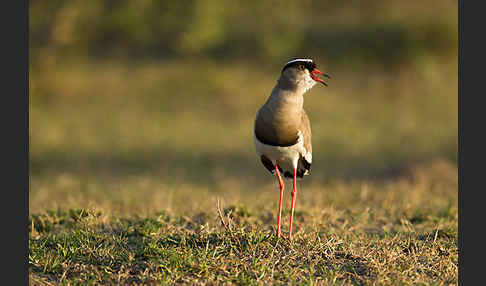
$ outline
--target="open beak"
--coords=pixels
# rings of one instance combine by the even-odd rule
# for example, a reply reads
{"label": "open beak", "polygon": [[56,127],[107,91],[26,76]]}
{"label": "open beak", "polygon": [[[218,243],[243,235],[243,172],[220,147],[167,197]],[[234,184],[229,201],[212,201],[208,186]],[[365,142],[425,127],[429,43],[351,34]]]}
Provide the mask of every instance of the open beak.
{"label": "open beak", "polygon": [[322,72],[316,68],[310,73],[311,78],[317,82],[321,83],[326,86],[328,85],[321,79],[316,75],[323,75],[323,76],[328,78],[328,79],[332,78],[330,76]]}

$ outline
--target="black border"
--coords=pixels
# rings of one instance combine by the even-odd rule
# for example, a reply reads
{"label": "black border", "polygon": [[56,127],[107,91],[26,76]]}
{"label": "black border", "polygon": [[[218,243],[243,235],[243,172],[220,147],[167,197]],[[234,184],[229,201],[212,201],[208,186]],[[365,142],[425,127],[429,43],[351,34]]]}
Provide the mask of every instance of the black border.
{"label": "black border", "polygon": [[[14,278],[16,283],[10,285],[28,285],[28,231],[29,171],[29,6],[27,1],[11,1],[11,6],[4,10],[4,29],[6,36],[2,41],[4,98],[13,99],[13,107],[10,102],[4,101],[3,108],[4,131],[3,136],[5,167],[3,191],[16,214],[11,213],[11,208],[4,208],[4,218],[7,223],[4,227],[5,234],[16,233],[12,236],[4,235],[4,251],[5,258],[4,279]],[[484,133],[484,122],[477,115],[481,114],[483,105],[479,102],[486,93],[485,88],[480,85],[484,72],[484,56],[480,60],[479,55],[483,54],[485,47],[481,42],[484,37],[484,24],[476,20],[483,19],[483,9],[472,7],[474,1],[468,1],[468,10],[464,10],[463,0],[458,0],[458,166],[459,184],[458,193],[459,235],[458,239],[459,253],[458,285],[480,285],[483,279],[479,279],[483,271],[483,258],[480,250],[484,242],[481,234],[484,214],[480,212],[483,207],[482,199],[472,199],[483,193],[481,179],[484,175],[479,162],[469,169],[468,180],[465,180],[464,141],[464,125],[466,110],[469,115],[468,130],[475,130],[479,137]],[[480,157],[473,154],[485,147],[484,141],[476,136],[468,142],[469,160]],[[464,62],[464,37],[479,40],[467,46],[467,60]],[[479,104],[471,104],[471,99],[476,99]],[[466,71],[465,66],[470,68],[465,77]],[[464,85],[464,78],[467,78],[467,85]],[[471,182],[471,178],[476,178],[476,182]],[[476,18],[471,14],[476,11]],[[473,123],[479,125],[474,128]],[[474,151],[470,147],[477,147]],[[470,14],[465,16],[466,11]]]}
{"label": "black border", "polygon": [[[483,103],[486,92],[484,85],[484,70],[486,61],[484,55],[486,48],[484,40],[484,10],[479,5],[473,6],[481,1],[467,1],[467,8],[463,9],[465,1],[459,0],[458,5],[458,133],[458,175],[459,180],[458,191],[458,213],[459,217],[458,226],[459,235],[458,240],[459,255],[458,276],[458,285],[484,285],[484,258],[483,251],[485,239],[482,233],[485,225],[484,217],[485,201],[480,197],[484,192],[484,182],[485,172],[483,167],[484,163],[484,149],[486,145],[486,141],[483,137],[485,130],[485,121],[481,117],[485,112]],[[469,132],[467,141],[464,133],[466,125]],[[464,39],[469,39],[469,44],[464,44]],[[468,156],[464,155],[466,148]]]}
{"label": "black border", "polygon": [[3,167],[2,186],[4,207],[2,209],[2,241],[3,255],[2,284],[9,285],[29,285],[28,262],[28,254],[29,190],[29,56],[29,4],[28,0],[22,1],[11,1],[3,7],[1,20],[3,29],[1,46],[2,50],[2,95],[3,102],[1,116],[3,125],[2,132],[2,159]]}

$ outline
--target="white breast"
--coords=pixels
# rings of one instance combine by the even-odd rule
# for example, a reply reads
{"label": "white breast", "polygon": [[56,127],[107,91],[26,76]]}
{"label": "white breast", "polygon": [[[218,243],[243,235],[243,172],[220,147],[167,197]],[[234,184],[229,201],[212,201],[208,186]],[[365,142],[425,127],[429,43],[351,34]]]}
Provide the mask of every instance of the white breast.
{"label": "white breast", "polygon": [[272,161],[274,166],[277,162],[282,169],[287,170],[293,172],[297,167],[300,156],[307,158],[313,159],[310,153],[308,153],[304,146],[304,142],[302,133],[299,129],[297,143],[291,146],[285,147],[268,145],[263,143],[259,141],[254,133],[254,141],[256,152],[259,156],[264,155]]}

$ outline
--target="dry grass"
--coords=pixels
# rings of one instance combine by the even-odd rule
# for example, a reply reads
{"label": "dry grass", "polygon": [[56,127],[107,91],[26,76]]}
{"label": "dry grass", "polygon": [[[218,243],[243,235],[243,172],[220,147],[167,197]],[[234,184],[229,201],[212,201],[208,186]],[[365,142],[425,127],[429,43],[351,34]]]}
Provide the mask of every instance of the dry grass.
{"label": "dry grass", "polygon": [[[324,66],[323,70],[333,75],[329,88],[312,90],[306,97],[306,108],[312,120],[314,155],[312,174],[299,183],[296,208],[295,241],[291,243],[273,238],[275,210],[278,198],[277,182],[262,167],[254,154],[251,131],[255,112],[273,86],[278,69],[261,70],[245,64],[226,65],[208,62],[169,62],[126,64],[114,62],[95,63],[91,62],[49,66],[30,72],[30,123],[29,266],[32,282],[62,284],[172,284],[177,283],[206,284],[217,283],[240,284],[397,285],[442,285],[457,284],[457,67],[456,63],[442,59],[424,58],[390,70],[375,67],[366,72]],[[219,198],[228,228],[222,226],[216,207]],[[288,224],[289,196],[287,191],[284,212],[284,231]]]}
{"label": "dry grass", "polygon": [[[215,194],[209,197],[213,200],[196,195],[195,200],[203,204],[202,209],[187,210],[186,215],[176,215],[170,211],[147,215],[115,216],[107,214],[109,207],[99,206],[84,210],[57,211],[31,215],[29,264],[32,279],[50,281],[54,283],[71,283],[116,284],[187,283],[199,285],[215,283],[247,285],[262,284],[369,285],[457,285],[458,250],[457,243],[457,169],[446,162],[437,162],[412,169],[406,178],[384,182],[354,182],[331,185],[324,189],[314,186],[305,187],[299,194],[296,216],[295,237],[292,243],[275,237],[273,228],[277,193],[243,198],[239,196],[230,200],[239,204],[231,204],[225,199],[221,204],[222,211],[219,217]],[[284,230],[288,219],[288,204],[284,211]]]}

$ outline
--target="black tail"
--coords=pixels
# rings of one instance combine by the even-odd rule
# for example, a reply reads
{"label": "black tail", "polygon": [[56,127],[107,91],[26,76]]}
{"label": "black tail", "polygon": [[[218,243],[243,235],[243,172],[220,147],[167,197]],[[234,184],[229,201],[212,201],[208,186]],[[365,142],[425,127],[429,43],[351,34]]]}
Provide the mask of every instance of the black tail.
{"label": "black tail", "polygon": [[[270,159],[263,155],[261,155],[260,159],[265,168],[268,169],[269,172],[273,174],[274,170],[274,166]],[[279,171],[282,172],[284,171],[282,169],[279,165],[278,167]]]}
{"label": "black tail", "polygon": [[[296,173],[296,177],[301,178],[303,178],[306,173],[310,172],[311,164],[305,160],[302,156],[299,160],[298,166],[299,166]],[[267,156],[261,155],[260,159],[265,168],[271,173],[273,174],[274,170],[274,166],[270,159],[269,160]],[[287,170],[284,172],[282,168],[279,165],[278,168],[281,173],[283,172],[283,177],[293,179],[293,173]]]}
{"label": "black tail", "polygon": [[[311,163],[308,162],[304,159],[306,158],[301,157],[299,160],[298,164],[298,168],[296,173],[296,177],[302,179],[306,173],[309,174],[311,167]],[[287,171],[284,173],[284,177],[288,178],[293,179],[293,174],[289,171]]]}

